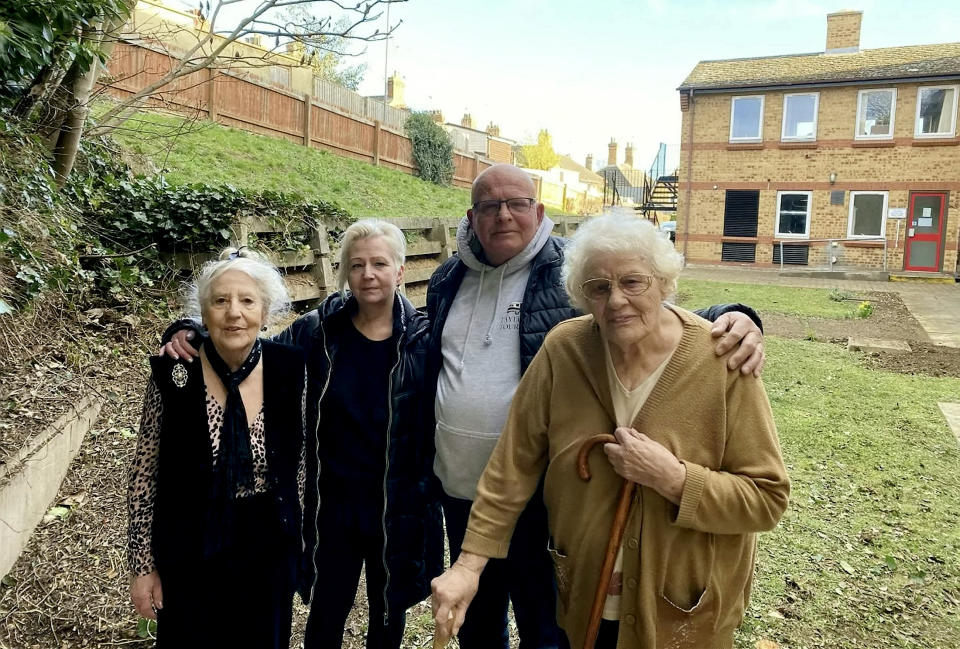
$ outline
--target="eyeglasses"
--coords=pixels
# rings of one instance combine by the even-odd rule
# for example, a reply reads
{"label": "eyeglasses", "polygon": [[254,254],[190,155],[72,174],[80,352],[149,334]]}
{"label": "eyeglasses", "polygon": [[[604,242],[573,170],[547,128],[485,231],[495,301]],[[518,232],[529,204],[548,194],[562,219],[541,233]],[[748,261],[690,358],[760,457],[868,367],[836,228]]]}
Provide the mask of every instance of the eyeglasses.
{"label": "eyeglasses", "polygon": [[580,292],[587,299],[593,301],[606,301],[612,293],[613,282],[616,281],[617,285],[622,293],[627,296],[634,297],[641,295],[649,289],[655,279],[651,276],[637,273],[621,275],[613,280],[606,278],[595,278],[584,281],[580,286]]}
{"label": "eyeglasses", "polygon": [[513,216],[521,216],[527,213],[536,201],[534,198],[511,198],[502,200],[491,200],[479,201],[473,205],[473,212],[482,217],[492,217],[497,215],[500,211],[500,206],[505,203],[508,209]]}

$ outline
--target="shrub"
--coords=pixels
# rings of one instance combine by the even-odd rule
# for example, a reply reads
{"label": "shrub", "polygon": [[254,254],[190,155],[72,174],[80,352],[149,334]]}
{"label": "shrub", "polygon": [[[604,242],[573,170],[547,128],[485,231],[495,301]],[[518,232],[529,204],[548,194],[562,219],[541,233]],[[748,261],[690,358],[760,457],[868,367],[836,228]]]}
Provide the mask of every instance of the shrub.
{"label": "shrub", "polygon": [[858,318],[866,318],[871,316],[874,312],[874,308],[870,301],[861,301],[857,307],[856,314]]}
{"label": "shrub", "polygon": [[427,113],[415,113],[406,120],[405,130],[412,143],[412,155],[419,169],[419,177],[439,185],[448,185],[452,182],[454,170],[453,153],[453,145],[448,135],[441,126],[434,122]]}

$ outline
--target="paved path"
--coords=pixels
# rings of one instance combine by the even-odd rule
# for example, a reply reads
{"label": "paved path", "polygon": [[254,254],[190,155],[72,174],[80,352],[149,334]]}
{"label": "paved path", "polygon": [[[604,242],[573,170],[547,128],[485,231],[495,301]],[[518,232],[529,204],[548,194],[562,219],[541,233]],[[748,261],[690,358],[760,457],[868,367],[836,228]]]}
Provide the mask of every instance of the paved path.
{"label": "paved path", "polygon": [[787,286],[864,291],[897,292],[904,304],[924,329],[935,344],[960,348],[960,284],[938,284],[919,282],[895,282],[836,279],[822,276],[814,277],[781,276],[778,270],[753,269],[718,266],[689,265],[684,269],[681,278],[752,284],[757,283]]}

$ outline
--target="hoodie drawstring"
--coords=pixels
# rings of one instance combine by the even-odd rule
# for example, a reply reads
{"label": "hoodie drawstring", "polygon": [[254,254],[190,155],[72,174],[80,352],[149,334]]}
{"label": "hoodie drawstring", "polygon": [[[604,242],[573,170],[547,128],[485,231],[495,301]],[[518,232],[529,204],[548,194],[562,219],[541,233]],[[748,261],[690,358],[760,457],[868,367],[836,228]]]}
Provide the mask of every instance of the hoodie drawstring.
{"label": "hoodie drawstring", "polygon": [[502,285],[506,269],[506,264],[501,265],[501,266],[501,275],[498,287],[497,295],[495,301],[494,308],[491,314],[490,324],[484,340],[484,345],[492,345],[492,333],[499,310],[499,306],[502,290]]}
{"label": "hoodie drawstring", "polygon": [[468,324],[461,351],[461,357],[459,362],[458,371],[463,371],[465,364],[465,358],[466,350],[472,327],[474,318],[482,293],[482,289],[485,272],[485,268],[481,268],[479,286],[477,292],[476,297]]}

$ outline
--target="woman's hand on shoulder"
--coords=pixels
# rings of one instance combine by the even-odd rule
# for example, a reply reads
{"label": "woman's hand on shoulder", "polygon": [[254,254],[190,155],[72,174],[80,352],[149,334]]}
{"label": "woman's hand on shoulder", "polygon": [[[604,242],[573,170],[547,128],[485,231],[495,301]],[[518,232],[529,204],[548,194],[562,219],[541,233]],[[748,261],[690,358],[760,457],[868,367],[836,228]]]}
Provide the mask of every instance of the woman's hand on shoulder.
{"label": "woman's hand on shoulder", "polygon": [[675,504],[679,505],[686,476],[686,467],[676,456],[660,443],[632,428],[619,427],[614,432],[619,444],[608,443],[604,445],[604,451],[617,474],[626,479],[653,489]]}
{"label": "woman's hand on shoulder", "polygon": [[728,369],[733,370],[738,368],[743,375],[753,374],[756,378],[760,376],[765,360],[763,333],[753,320],[746,314],[738,311],[732,311],[723,314],[716,319],[711,330],[711,335],[717,340],[716,355],[722,356],[731,350],[735,350],[727,360]]}
{"label": "woman's hand on shoulder", "polygon": [[136,576],[131,579],[130,591],[132,600],[139,615],[144,618],[156,620],[158,610],[163,608],[163,598],[161,581],[156,569],[146,575]]}
{"label": "woman's hand on shoulder", "polygon": [[195,357],[199,356],[199,351],[188,342],[195,337],[194,331],[187,329],[181,329],[173,334],[169,342],[161,346],[159,353],[160,356],[168,356],[175,360],[182,359],[188,362],[192,362]]}

